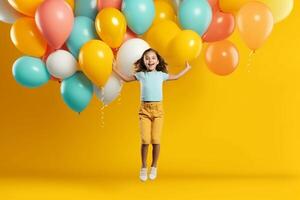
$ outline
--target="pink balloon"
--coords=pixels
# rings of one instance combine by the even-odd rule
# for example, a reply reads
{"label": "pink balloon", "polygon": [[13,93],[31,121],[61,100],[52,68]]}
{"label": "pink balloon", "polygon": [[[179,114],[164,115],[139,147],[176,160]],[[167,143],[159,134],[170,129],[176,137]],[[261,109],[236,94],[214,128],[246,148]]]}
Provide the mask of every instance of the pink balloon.
{"label": "pink balloon", "polygon": [[229,13],[224,13],[220,11],[214,11],[212,21],[208,29],[201,39],[206,42],[213,42],[223,40],[230,36],[233,32],[235,27],[235,20],[233,15]]}
{"label": "pink balloon", "polygon": [[120,10],[121,9],[122,1],[123,0],[98,0],[98,10],[100,10],[107,7],[112,7],[116,8]]}
{"label": "pink balloon", "polygon": [[71,33],[74,21],[74,17],[73,12],[70,6],[63,0],[45,0],[38,8],[35,15],[35,20],[38,28],[44,37],[48,42],[49,45],[55,49],[57,49],[61,47],[67,39]]}

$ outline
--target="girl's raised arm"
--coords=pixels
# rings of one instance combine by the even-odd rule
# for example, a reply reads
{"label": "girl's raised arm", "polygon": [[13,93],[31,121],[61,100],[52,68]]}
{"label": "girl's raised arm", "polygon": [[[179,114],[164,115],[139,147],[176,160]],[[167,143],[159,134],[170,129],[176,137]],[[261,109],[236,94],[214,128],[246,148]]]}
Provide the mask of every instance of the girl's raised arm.
{"label": "girl's raised arm", "polygon": [[186,66],[185,69],[184,69],[177,74],[169,74],[169,78],[166,80],[177,80],[188,72],[191,68],[191,67],[187,61],[185,65]]}
{"label": "girl's raised arm", "polygon": [[126,82],[129,82],[137,80],[135,76],[134,75],[128,76],[127,76],[123,74],[116,68],[116,63],[114,59],[113,64],[113,70],[119,78]]}

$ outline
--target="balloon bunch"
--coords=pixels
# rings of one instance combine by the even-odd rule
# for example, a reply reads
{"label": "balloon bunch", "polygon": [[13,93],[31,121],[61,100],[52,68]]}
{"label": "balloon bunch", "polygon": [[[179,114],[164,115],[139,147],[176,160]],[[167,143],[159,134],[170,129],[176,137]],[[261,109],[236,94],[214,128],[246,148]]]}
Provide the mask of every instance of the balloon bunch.
{"label": "balloon bunch", "polygon": [[204,52],[207,65],[212,72],[221,75],[228,75],[235,70],[239,62],[239,52],[233,43],[227,40],[236,27],[249,48],[253,51],[261,47],[271,33],[274,23],[279,22],[289,15],[293,6],[293,0],[244,0],[238,1],[232,0],[115,0],[3,0],[0,4],[0,20],[12,24],[10,35],[13,43],[17,49],[26,55],[17,59],[13,65],[13,75],[16,81],[26,87],[33,88],[41,86],[50,80],[61,81],[61,94],[64,101],[73,111],[80,112],[85,109],[91,100],[93,93],[106,105],[113,101],[119,94],[123,84],[112,72],[112,63],[114,59],[120,71],[128,75],[133,74],[133,65],[146,49],[151,47],[155,49],[166,59],[170,66],[183,65],[186,61],[190,61],[199,57],[204,42],[208,44]]}
{"label": "balloon bunch", "polygon": [[[281,21],[289,15],[293,7],[293,0],[238,0],[201,0],[197,1],[189,0],[174,0],[173,4],[178,12],[179,21],[182,28],[196,31],[201,37],[204,42],[208,43],[208,45],[204,52],[206,64],[211,71],[219,75],[227,75],[233,72],[239,64],[239,54],[237,49],[233,43],[226,39],[234,32],[236,26],[242,38],[246,44],[253,53],[264,44],[264,43],[271,34],[274,24]],[[209,3],[211,8],[211,15],[207,7],[207,3]]]}

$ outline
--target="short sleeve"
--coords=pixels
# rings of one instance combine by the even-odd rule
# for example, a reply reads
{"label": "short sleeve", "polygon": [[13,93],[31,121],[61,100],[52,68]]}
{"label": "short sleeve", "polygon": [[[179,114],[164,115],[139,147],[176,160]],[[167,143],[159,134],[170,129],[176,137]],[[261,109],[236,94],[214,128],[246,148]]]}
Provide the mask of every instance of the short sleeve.
{"label": "short sleeve", "polygon": [[166,80],[169,78],[169,74],[167,73],[161,72],[163,80],[165,81]]}
{"label": "short sleeve", "polygon": [[142,72],[138,72],[133,75],[135,76],[137,80],[140,80],[142,77]]}

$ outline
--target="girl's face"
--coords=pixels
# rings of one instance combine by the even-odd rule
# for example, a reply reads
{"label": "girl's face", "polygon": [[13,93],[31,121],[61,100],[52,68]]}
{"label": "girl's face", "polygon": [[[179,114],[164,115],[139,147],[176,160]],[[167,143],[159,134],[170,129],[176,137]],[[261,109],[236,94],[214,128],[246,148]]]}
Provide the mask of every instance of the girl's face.
{"label": "girl's face", "polygon": [[151,51],[147,52],[144,56],[143,61],[144,59],[144,63],[149,71],[152,71],[156,69],[156,67],[159,63],[159,61],[155,52]]}

